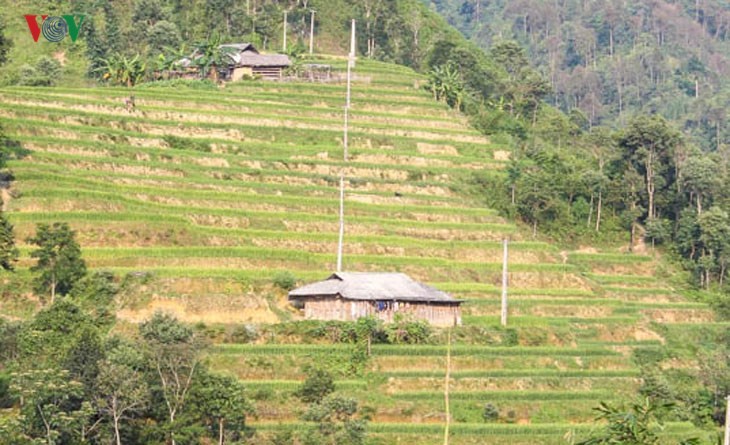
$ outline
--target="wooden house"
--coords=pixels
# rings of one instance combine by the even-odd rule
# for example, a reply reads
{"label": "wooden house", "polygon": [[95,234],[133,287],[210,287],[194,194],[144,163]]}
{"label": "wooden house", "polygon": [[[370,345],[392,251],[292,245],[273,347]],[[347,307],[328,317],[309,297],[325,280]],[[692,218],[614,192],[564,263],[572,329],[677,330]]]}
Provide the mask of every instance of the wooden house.
{"label": "wooden house", "polygon": [[[282,78],[285,70],[292,64],[287,55],[281,54],[262,54],[250,43],[240,43],[236,44],[226,44],[220,45],[226,56],[227,63],[212,67],[209,77],[214,80],[239,81],[245,76],[258,76],[264,79],[277,80]],[[178,65],[185,73],[192,72],[197,73],[194,61],[201,56],[197,52],[178,61]]]}
{"label": "wooden house", "polygon": [[406,275],[401,273],[337,272],[325,280],[306,285],[289,292],[289,300],[296,307],[301,308],[306,319],[351,321],[364,316],[373,316],[386,322],[392,322],[396,313],[400,313],[429,323],[435,326],[447,327],[461,324],[460,300],[455,299],[450,295],[412,279]]}
{"label": "wooden house", "polygon": [[225,44],[220,46],[226,50],[231,61],[225,74],[225,79],[235,81],[242,79],[245,76],[259,76],[265,79],[274,80],[282,78],[284,72],[292,63],[286,54],[260,54],[258,50],[250,43],[242,43],[240,44]]}

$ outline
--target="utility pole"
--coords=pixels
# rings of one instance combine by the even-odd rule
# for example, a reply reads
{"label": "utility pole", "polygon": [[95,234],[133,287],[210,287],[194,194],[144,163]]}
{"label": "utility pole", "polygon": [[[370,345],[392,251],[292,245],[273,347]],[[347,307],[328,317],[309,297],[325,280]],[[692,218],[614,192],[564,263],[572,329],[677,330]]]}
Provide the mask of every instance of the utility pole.
{"label": "utility pole", "polygon": [[450,413],[449,390],[450,377],[451,357],[451,330],[449,327],[447,335],[447,353],[446,362],[445,385],[444,389],[445,411],[445,416],[444,445],[449,445]]}
{"label": "utility pole", "polygon": [[726,413],[725,428],[724,445],[730,445],[730,395],[727,396],[726,407]]}
{"label": "utility pole", "polygon": [[351,33],[351,46],[347,66],[347,76],[346,103],[344,109],[343,160],[344,160],[340,175],[340,203],[339,226],[339,233],[337,257],[337,272],[342,272],[342,262],[344,231],[344,197],[345,193],[344,186],[344,179],[345,169],[348,159],[348,129],[349,111],[351,99],[351,71],[355,64],[355,20],[352,18]]}
{"label": "utility pole", "polygon": [[313,53],[313,36],[314,22],[315,12],[317,12],[313,9],[311,10],[310,29],[309,50],[309,54],[312,55]]}
{"label": "utility pole", "polygon": [[506,328],[507,322],[508,305],[507,298],[508,276],[508,240],[506,237],[503,241],[503,257],[502,280],[501,307],[501,325]]}
{"label": "utility pole", "polygon": [[287,11],[284,11],[283,35],[283,52],[286,52],[287,48]]}

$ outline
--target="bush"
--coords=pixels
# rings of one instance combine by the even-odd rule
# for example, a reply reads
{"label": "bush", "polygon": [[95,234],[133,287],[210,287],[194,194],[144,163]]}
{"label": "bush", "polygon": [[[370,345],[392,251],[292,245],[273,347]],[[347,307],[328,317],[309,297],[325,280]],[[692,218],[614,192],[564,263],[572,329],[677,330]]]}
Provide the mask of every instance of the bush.
{"label": "bush", "polygon": [[163,140],[167,143],[169,147],[175,149],[188,150],[192,150],[204,152],[211,152],[211,148],[209,143],[202,141],[197,139],[191,138],[180,137],[172,135],[164,135]]}
{"label": "bush", "polygon": [[279,272],[274,276],[273,281],[274,285],[286,291],[292,290],[296,285],[297,279],[291,272],[286,271],[282,272]]}
{"label": "bush", "polygon": [[493,422],[498,420],[499,416],[499,409],[494,405],[490,403],[486,403],[484,407],[482,417],[485,422]]}
{"label": "bush", "polygon": [[61,64],[56,60],[47,56],[41,56],[34,67],[25,63],[20,69],[20,74],[18,82],[19,85],[36,86],[54,86],[61,75]]}
{"label": "bush", "polygon": [[393,344],[422,344],[427,343],[431,333],[431,328],[425,321],[415,320],[405,317],[401,314],[396,314],[394,318],[394,322],[386,327],[388,341]]}
{"label": "bush", "polygon": [[170,80],[163,80],[143,83],[136,86],[138,88],[154,88],[158,87],[179,89],[180,88],[186,88],[198,90],[217,90],[218,86],[214,82],[209,79],[172,79]]}
{"label": "bush", "polygon": [[307,404],[318,403],[328,395],[334,392],[335,388],[334,384],[334,380],[331,374],[325,370],[313,367],[309,367],[304,371],[308,374],[306,379],[294,394],[294,395]]}

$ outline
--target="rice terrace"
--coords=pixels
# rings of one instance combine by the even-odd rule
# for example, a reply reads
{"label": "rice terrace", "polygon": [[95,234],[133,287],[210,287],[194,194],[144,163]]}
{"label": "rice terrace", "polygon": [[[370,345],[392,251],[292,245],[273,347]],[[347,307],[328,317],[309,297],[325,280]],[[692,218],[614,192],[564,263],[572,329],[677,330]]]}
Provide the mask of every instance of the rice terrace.
{"label": "rice terrace", "polygon": [[[1,215],[11,227],[18,258],[0,269],[0,425],[0,444],[157,443],[357,444],[721,444],[728,383],[728,327],[723,248],[715,252],[709,231],[691,248],[721,265],[696,274],[670,238],[653,235],[652,212],[670,201],[612,187],[566,192],[567,208],[540,195],[551,187],[520,182],[541,165],[556,165],[565,151],[582,151],[590,130],[558,130],[563,111],[526,99],[512,110],[495,99],[479,99],[468,70],[487,72],[452,61],[408,63],[370,51],[368,19],[360,18],[347,126],[347,161],[343,157],[343,129],[350,23],[316,1],[323,41],[311,55],[306,50],[311,14],[298,2],[289,2],[290,33],[305,43],[289,67],[237,72],[235,82],[219,70],[201,81],[193,69],[177,68],[178,78],[162,78],[149,59],[144,78],[115,82],[114,76],[82,81],[84,64],[63,62],[66,81],[35,84],[0,76],[0,167]],[[43,272],[42,230],[70,230],[84,264],[80,278],[67,288],[37,284]],[[423,34],[421,43],[437,53],[439,34],[457,42],[449,54],[477,54],[500,61],[449,30]],[[87,18],[77,39],[36,44],[60,49],[51,58],[83,58],[88,45]],[[687,208],[708,214],[724,204],[719,191],[702,195],[690,182]],[[466,97],[433,88],[439,69],[446,78],[459,68]],[[317,300],[332,282],[351,279],[352,309],[342,309],[343,290],[330,300]],[[421,12],[425,28],[450,26],[420,2],[392,2]],[[134,12],[155,3],[178,21],[176,1],[125,1]],[[341,274],[337,260],[341,184],[344,188],[344,239]],[[624,416],[635,416],[638,427],[612,443],[605,437],[622,430]],[[280,27],[255,57],[281,52]],[[10,54],[17,58],[35,44],[26,29]],[[0,13],[8,29],[23,29],[22,14]],[[310,312],[294,300],[304,295],[322,303]],[[399,295],[404,287],[426,292],[426,297]],[[54,396],[39,396],[54,379],[58,375]],[[622,161],[607,154],[607,172]],[[636,168],[637,181],[650,177],[646,169]],[[575,227],[558,222],[568,212]],[[277,9],[287,2],[260,2]],[[387,286],[395,275],[403,284]],[[11,59],[7,74],[20,63]],[[509,299],[503,316],[502,294]]]}

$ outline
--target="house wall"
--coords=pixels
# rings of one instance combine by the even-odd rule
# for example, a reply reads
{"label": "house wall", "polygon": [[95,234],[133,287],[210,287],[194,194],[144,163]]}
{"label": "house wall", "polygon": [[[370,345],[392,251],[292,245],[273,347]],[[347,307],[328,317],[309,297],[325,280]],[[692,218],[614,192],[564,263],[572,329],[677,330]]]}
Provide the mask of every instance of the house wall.
{"label": "house wall", "polygon": [[365,316],[373,316],[385,322],[392,322],[396,313],[410,314],[415,319],[423,320],[435,326],[442,327],[461,325],[461,316],[460,307],[456,304],[438,304],[422,302],[399,302],[385,301],[380,303],[373,301],[355,301],[332,297],[324,297],[313,299],[305,299],[304,304],[304,313],[306,319],[327,320],[352,321]]}
{"label": "house wall", "polygon": [[280,79],[282,76],[282,67],[253,67],[252,71],[254,75],[258,75],[265,79]]}
{"label": "house wall", "polygon": [[253,71],[251,67],[236,67],[238,68],[234,68],[231,76],[231,80],[233,81],[237,81],[241,80],[244,76],[251,76],[253,75]]}

